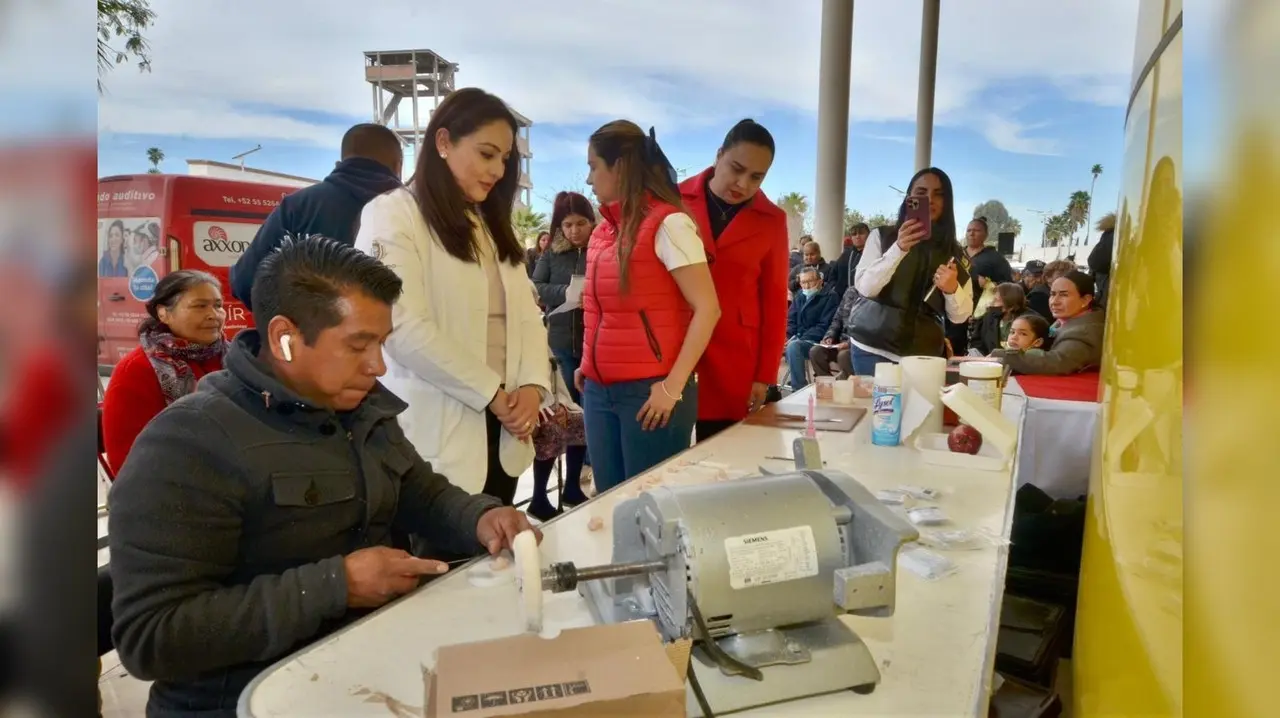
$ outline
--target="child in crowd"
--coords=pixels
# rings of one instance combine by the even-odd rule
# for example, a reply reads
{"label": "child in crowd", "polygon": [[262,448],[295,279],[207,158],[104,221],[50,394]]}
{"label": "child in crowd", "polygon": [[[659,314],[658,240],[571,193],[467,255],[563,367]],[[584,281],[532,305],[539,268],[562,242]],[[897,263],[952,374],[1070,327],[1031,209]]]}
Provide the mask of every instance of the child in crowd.
{"label": "child in crowd", "polygon": [[1034,313],[1026,313],[1014,319],[1010,327],[1006,343],[1007,348],[1026,352],[1033,351],[1044,351],[1049,341],[1049,324],[1044,318]]}

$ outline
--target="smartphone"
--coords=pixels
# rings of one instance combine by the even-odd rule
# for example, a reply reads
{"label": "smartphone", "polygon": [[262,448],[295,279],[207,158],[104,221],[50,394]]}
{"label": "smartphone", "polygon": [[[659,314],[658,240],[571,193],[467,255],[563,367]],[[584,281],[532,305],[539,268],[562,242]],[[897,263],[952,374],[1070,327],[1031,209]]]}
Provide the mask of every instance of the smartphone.
{"label": "smartphone", "polygon": [[904,221],[914,219],[924,228],[926,238],[931,235],[931,215],[929,197],[912,195],[905,198],[906,213]]}

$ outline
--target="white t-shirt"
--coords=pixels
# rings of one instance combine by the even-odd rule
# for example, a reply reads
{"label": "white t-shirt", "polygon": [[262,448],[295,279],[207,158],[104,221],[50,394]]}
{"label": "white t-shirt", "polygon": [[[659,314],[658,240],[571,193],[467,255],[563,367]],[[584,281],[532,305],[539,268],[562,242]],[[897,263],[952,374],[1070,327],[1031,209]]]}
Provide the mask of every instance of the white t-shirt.
{"label": "white t-shirt", "polygon": [[684,213],[673,213],[664,219],[655,236],[655,251],[659,259],[669,272],[679,268],[707,262],[706,253],[695,222],[690,216]]}

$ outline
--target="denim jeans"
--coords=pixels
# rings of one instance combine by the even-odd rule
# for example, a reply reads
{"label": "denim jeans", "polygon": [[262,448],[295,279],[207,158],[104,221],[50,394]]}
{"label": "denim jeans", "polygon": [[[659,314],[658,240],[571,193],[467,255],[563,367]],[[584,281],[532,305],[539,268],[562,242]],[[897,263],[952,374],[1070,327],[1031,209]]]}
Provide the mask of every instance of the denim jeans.
{"label": "denim jeans", "polygon": [[575,357],[571,351],[552,351],[567,388],[574,402],[581,406],[582,398],[574,383],[574,374],[580,367],[582,357]]}
{"label": "denim jeans", "polygon": [[810,352],[815,343],[803,339],[795,338],[789,340],[784,351],[785,357],[789,370],[790,385],[793,390],[798,390],[806,386],[808,382],[807,375],[807,368]]}
{"label": "denim jeans", "polygon": [[636,416],[650,397],[651,386],[661,379],[651,379],[602,385],[587,378],[583,395],[583,404],[588,451],[593,461],[593,474],[597,491],[602,492],[610,489],[689,448],[697,415],[697,386],[691,378],[683,390],[683,399],[677,403],[666,427],[644,432]]}
{"label": "denim jeans", "polygon": [[855,375],[860,376],[874,376],[875,372],[875,365],[878,363],[898,363],[878,355],[864,350],[850,343],[850,360]]}

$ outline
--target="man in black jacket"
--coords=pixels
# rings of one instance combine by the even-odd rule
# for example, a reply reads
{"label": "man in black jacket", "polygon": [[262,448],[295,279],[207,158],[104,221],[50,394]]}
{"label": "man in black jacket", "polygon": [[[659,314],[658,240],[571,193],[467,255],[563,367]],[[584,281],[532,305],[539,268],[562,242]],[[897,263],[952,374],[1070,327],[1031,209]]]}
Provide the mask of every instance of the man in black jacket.
{"label": "man in black jacket", "polygon": [[830,265],[827,275],[824,281],[826,286],[831,288],[837,297],[843,298],[845,292],[852,284],[857,265],[870,232],[869,225],[860,222],[853,226],[849,239],[850,243],[846,246],[838,259]]}
{"label": "man in black jacket", "polygon": [[251,289],[256,268],[280,243],[285,235],[302,238],[312,235],[324,236],[349,245],[354,245],[360,215],[365,205],[376,196],[401,186],[403,151],[400,140],[392,130],[382,125],[367,123],[355,125],[347,131],[341,142],[341,159],[330,174],[321,182],[287,195],[266,219],[249,247],[229,272],[232,295],[252,311]]}
{"label": "man in black jacket", "polygon": [[195,391],[169,406],[142,431],[112,488],[109,532],[114,618],[112,637],[122,663],[132,675],[152,683],[147,717],[235,716],[239,694],[260,670],[361,615],[417,588],[421,576],[445,573],[448,565],[390,548],[392,529],[421,535],[442,550],[466,554],[497,553],[530,525],[523,514],[489,497],[469,495],[432,470],[409,443],[395,418],[408,407],[376,382],[385,371],[381,344],[392,329],[391,306],[401,293],[400,278],[375,259],[334,240],[287,241],[260,265],[255,282],[257,328],[239,333],[226,357],[225,370],[206,376]]}

